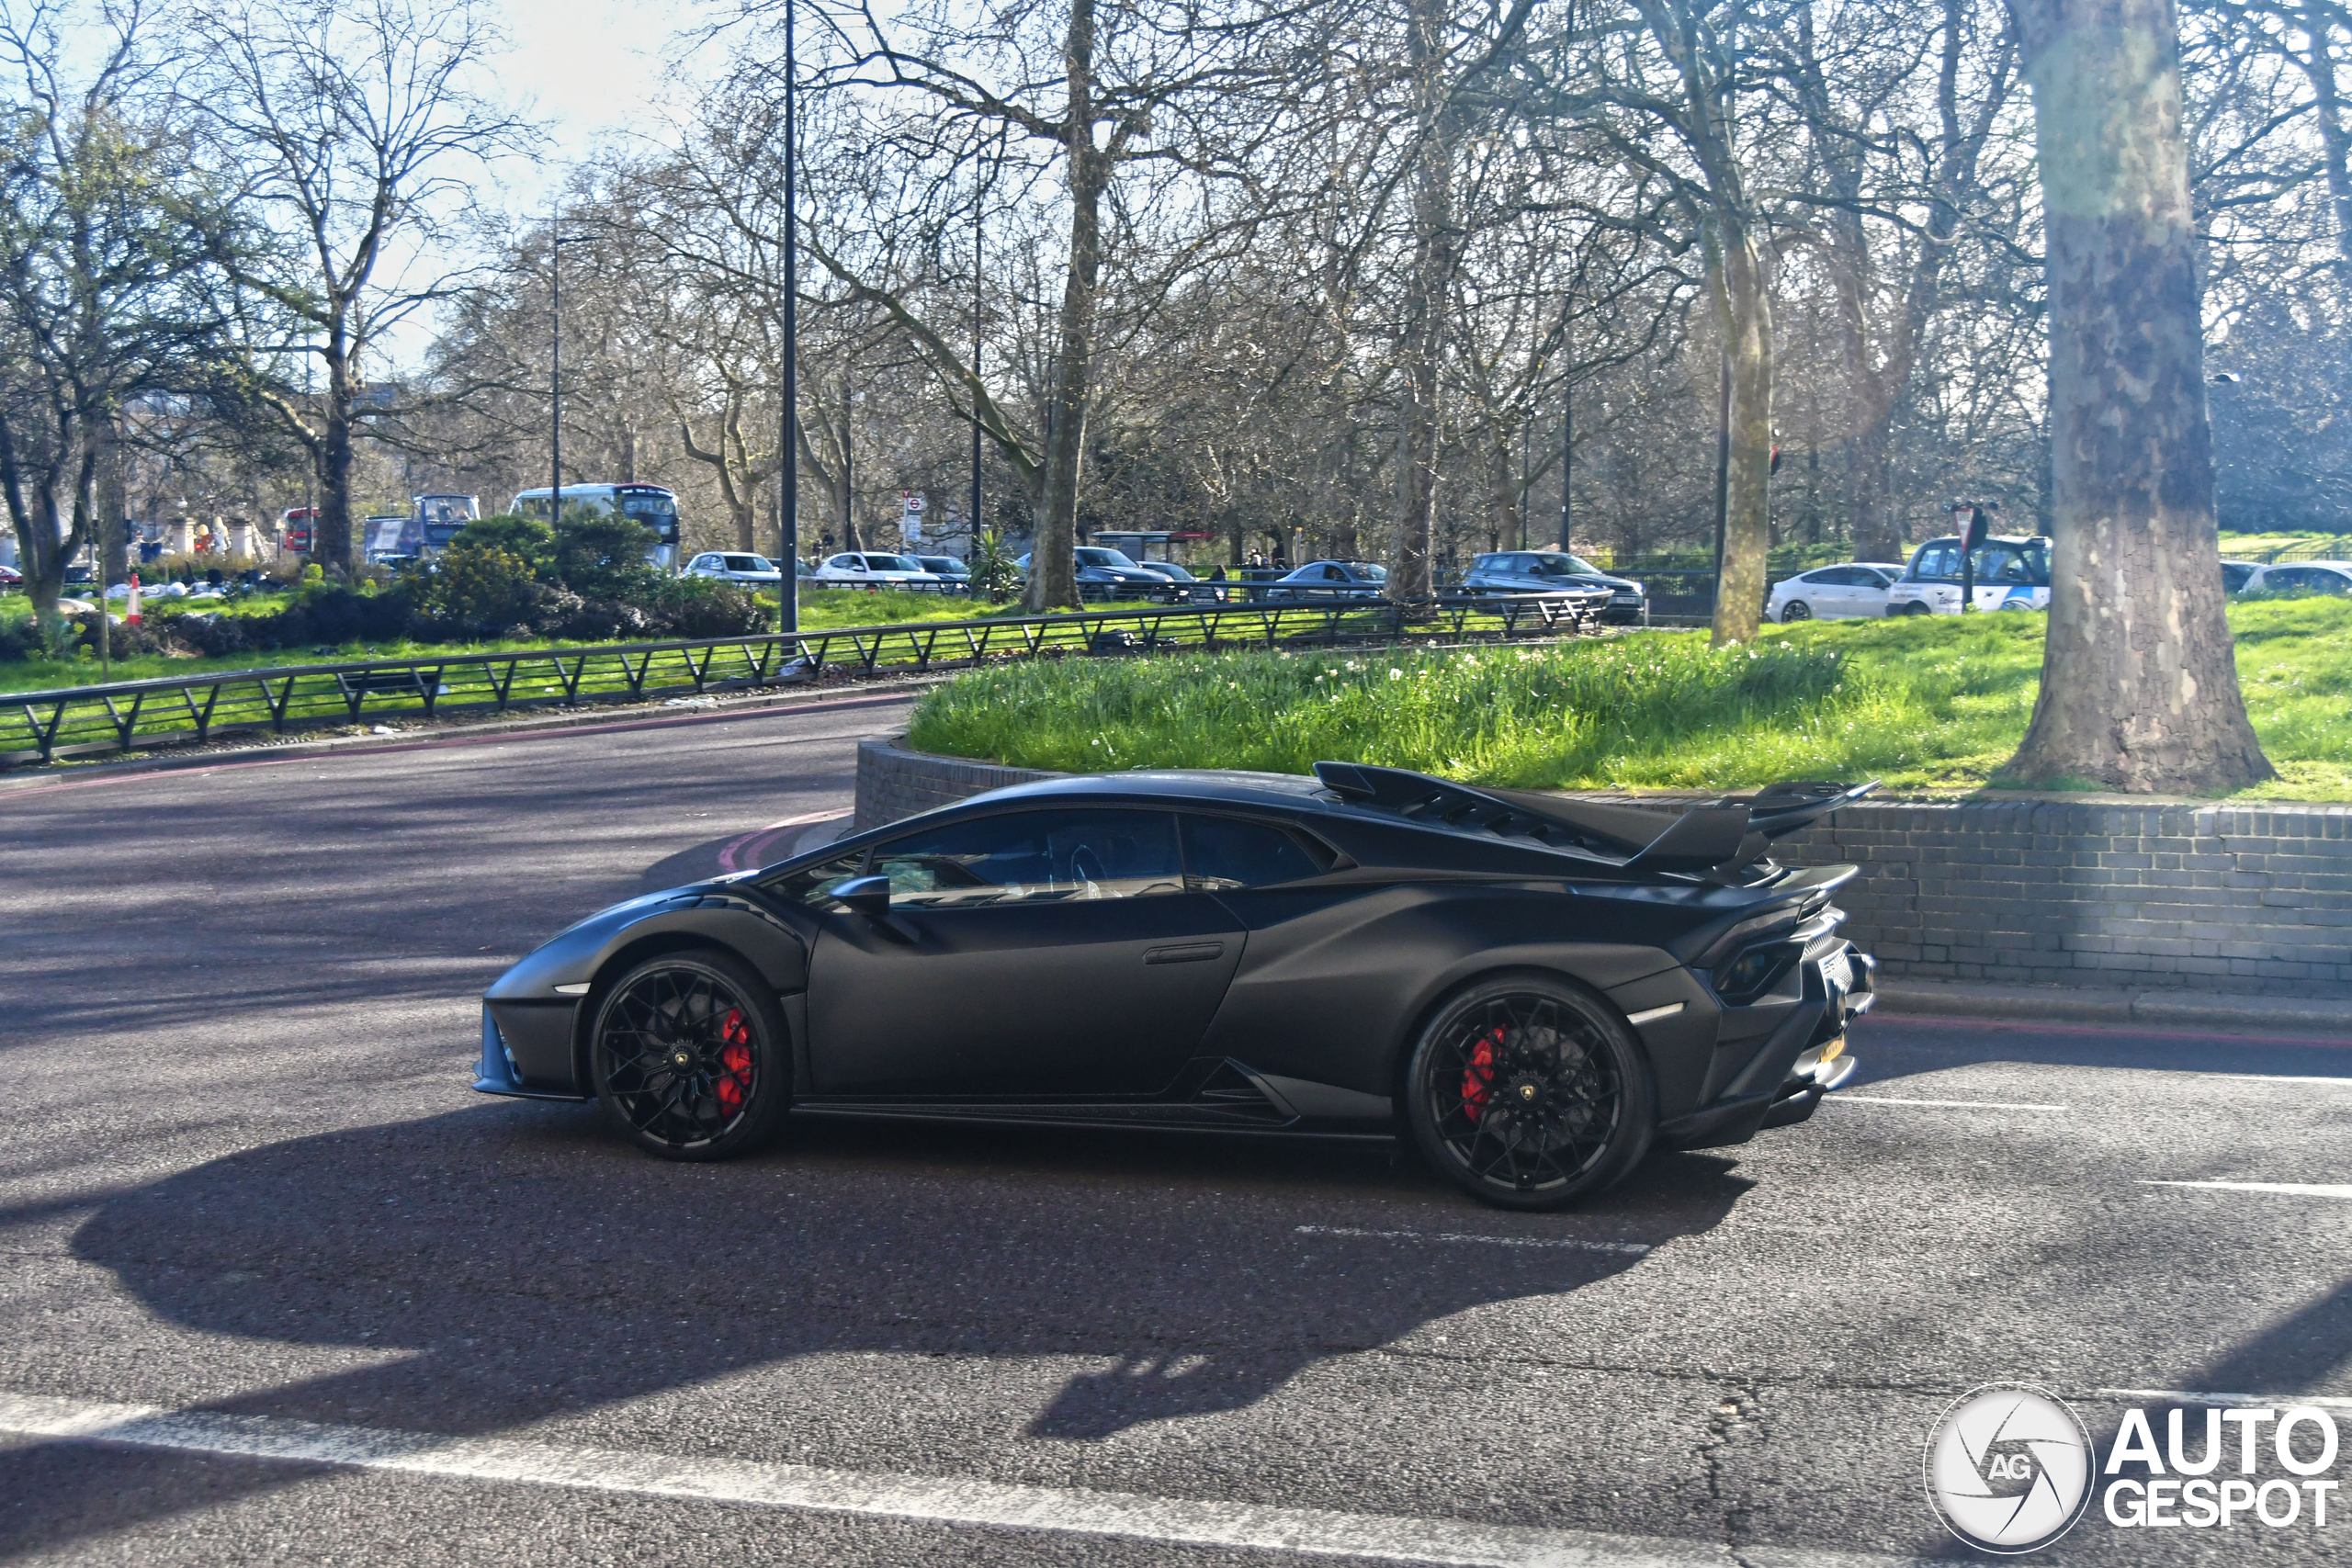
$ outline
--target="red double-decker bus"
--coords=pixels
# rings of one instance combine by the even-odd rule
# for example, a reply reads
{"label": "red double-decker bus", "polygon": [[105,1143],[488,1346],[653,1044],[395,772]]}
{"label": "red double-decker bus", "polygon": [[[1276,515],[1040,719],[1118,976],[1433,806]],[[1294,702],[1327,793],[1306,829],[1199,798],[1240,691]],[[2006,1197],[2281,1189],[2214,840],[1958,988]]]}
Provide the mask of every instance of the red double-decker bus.
{"label": "red double-decker bus", "polygon": [[298,508],[286,510],[281,515],[279,547],[283,553],[306,554],[314,548],[315,524],[318,513],[316,508]]}

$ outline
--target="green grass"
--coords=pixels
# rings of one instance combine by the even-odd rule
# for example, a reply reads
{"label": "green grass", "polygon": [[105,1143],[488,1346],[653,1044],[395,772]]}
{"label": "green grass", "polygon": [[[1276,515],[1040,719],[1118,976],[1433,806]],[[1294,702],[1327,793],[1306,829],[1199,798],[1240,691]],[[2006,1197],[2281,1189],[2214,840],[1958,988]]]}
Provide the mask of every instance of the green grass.
{"label": "green grass", "polygon": [[[1711,649],[1702,633],[1664,633],[1545,647],[1348,653],[1267,653],[1006,667],[972,672],[929,694],[915,713],[910,740],[922,750],[1066,771],[1219,766],[1299,773],[1323,758],[1389,763],[1470,782],[1533,788],[1747,787],[1786,778],[1883,779],[1890,788],[1948,794],[1983,788],[2014,750],[2030,716],[2041,670],[2043,616],[2013,615],[1811,624],[1771,630],[1752,648]],[[2248,793],[2281,798],[2352,799],[2352,602],[2301,600],[2232,606],[2249,710],[2282,780]]]}

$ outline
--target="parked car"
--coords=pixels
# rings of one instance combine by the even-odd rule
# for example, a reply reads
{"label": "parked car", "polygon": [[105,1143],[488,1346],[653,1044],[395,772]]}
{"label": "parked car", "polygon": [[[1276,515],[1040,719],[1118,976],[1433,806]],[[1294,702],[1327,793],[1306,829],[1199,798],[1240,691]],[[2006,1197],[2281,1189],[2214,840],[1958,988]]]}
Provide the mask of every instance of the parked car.
{"label": "parked car", "polygon": [[791,1124],[831,1115],[1131,1131],[1152,1128],[1411,1139],[1441,1175],[1486,1202],[1516,1210],[1555,1210],[1632,1173],[1651,1148],[1720,1148],[1804,1120],[1853,1073],[1848,1024],[1871,1002],[1873,961],[1839,934],[1834,898],[1854,866],[1776,866],[1770,846],[1865,795],[1871,785],[1784,784],[1668,816],[1530,792],[1477,789],[1401,770],[1325,761],[1313,776],[1172,771],[1048,779],[994,791],[771,865],[630,899],[575,923],[514,965],[484,993],[476,1090],[547,1100],[600,1100],[615,1133],[655,1156],[703,1161],[746,1154]]}
{"label": "parked car", "polygon": [[22,575],[16,568],[6,565],[0,565],[0,586],[13,587],[22,583]]}
{"label": "parked car", "polygon": [[2335,561],[2312,561],[2259,567],[2247,581],[2243,592],[2249,593],[2321,592],[2339,595],[2352,593],[2352,563]]}
{"label": "parked car", "polygon": [[1374,563],[1356,561],[1317,560],[1303,565],[1262,588],[1260,596],[1267,600],[1284,601],[1348,600],[1378,600],[1386,594],[1386,568]]}
{"label": "parked car", "polygon": [[1639,581],[1605,573],[1578,557],[1560,551],[1514,551],[1476,556],[1463,581],[1463,589],[1472,593],[1555,592],[1573,587],[1609,589],[1611,594],[1602,616],[1609,622],[1640,624],[1647,619],[1646,586]]}
{"label": "parked car", "polygon": [[[2042,610],[2049,606],[2049,539],[2044,536],[1991,536],[1974,550],[1974,605],[1977,610]],[[1960,613],[1962,551],[1958,537],[1947,537],[1925,543],[1916,550],[1905,573],[1888,587],[1886,615]]]}
{"label": "parked car", "polygon": [[1157,602],[1170,604],[1210,604],[1219,602],[1224,584],[1199,579],[1180,564],[1170,561],[1155,560],[1137,564],[1167,579],[1166,586],[1153,589],[1148,596]]}
{"label": "parked car", "polygon": [[1815,569],[1775,583],[1767,603],[1767,618],[1783,624],[1812,619],[1873,618],[1886,615],[1889,585],[1905,574],[1903,563],[1850,562]]}
{"label": "parked car", "polygon": [[965,592],[969,591],[969,571],[967,562],[953,557],[939,555],[919,555],[912,558],[919,566],[939,577],[954,590]]}
{"label": "parked car", "polygon": [[770,560],[762,555],[732,552],[703,552],[691,558],[683,575],[715,579],[730,582],[757,585],[781,582],[781,570]]}
{"label": "parked car", "polygon": [[[1082,545],[1074,550],[1077,583],[1082,599],[1144,599],[1167,587],[1171,580],[1155,568],[1147,568],[1115,548]],[[1016,564],[1025,577],[1032,557],[1026,553],[1017,558]]]}
{"label": "parked car", "polygon": [[2243,592],[2255,574],[2262,570],[2261,563],[2223,559],[2221,564],[2225,592],[2233,594]]}
{"label": "parked car", "polygon": [[812,581],[824,585],[907,589],[914,591],[939,591],[944,584],[940,577],[924,570],[910,558],[897,554],[867,551],[840,553],[828,558],[812,576]]}

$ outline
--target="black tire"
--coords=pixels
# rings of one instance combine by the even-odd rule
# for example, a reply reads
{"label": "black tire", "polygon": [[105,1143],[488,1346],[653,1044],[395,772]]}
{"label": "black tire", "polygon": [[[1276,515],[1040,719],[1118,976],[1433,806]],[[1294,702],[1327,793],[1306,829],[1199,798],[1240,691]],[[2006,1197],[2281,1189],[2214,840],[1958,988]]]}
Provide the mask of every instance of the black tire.
{"label": "black tire", "polygon": [[1925,603],[1914,601],[1906,604],[1903,613],[1907,615],[1917,616],[1931,614],[1930,607]]}
{"label": "black tire", "polygon": [[1446,1003],[1425,1028],[1409,1058],[1406,1113],[1416,1142],[1431,1166],[1475,1196],[1496,1206],[1526,1211],[1555,1210],[1612,1186],[1645,1156],[1656,1130],[1656,1099],[1646,1058],[1626,1025],[1608,1007],[1572,987],[1537,976],[1508,976],[1474,985]]}
{"label": "black tire", "polygon": [[1782,624],[1810,620],[1813,616],[1809,605],[1802,600],[1789,602],[1784,607],[1781,616]]}
{"label": "black tire", "polygon": [[646,1151],[674,1160],[707,1161],[733,1157],[757,1146],[774,1134],[790,1100],[790,1063],[786,1025],[772,989],[741,959],[714,948],[662,953],[635,965],[601,991],[589,1043],[590,1075],[599,1100],[621,1131]]}

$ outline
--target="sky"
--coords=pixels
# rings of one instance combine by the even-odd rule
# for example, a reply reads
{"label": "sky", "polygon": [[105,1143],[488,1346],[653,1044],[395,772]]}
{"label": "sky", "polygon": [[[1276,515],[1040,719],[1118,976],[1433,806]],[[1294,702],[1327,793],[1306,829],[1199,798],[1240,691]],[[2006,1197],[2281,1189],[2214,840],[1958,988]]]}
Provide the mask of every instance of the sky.
{"label": "sky", "polygon": [[685,6],[673,0],[493,0],[515,45],[503,66],[516,95],[533,98],[538,114],[549,123],[553,154],[542,164],[505,169],[504,206],[515,210],[528,209],[562,176],[562,166],[582,154],[599,135],[627,132],[640,107],[658,97],[668,74],[659,58]]}

